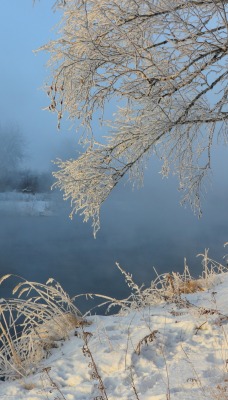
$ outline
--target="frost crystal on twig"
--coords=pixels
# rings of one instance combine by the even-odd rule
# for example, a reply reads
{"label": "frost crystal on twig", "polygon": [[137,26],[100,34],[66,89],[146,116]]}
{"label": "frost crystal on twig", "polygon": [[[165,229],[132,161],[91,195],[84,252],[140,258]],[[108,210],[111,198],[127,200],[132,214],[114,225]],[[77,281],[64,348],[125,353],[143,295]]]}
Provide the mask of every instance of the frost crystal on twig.
{"label": "frost crystal on twig", "polygon": [[[101,205],[115,186],[125,174],[129,173],[131,179],[142,180],[144,160],[154,151],[163,161],[162,174],[167,175],[170,170],[179,175],[180,188],[184,193],[183,202],[190,202],[194,211],[201,212],[200,196],[211,168],[211,148],[217,138],[222,136],[227,143],[227,75],[227,42],[227,13],[228,1],[222,0],[189,1],[151,0],[65,0],[62,21],[58,39],[47,44],[42,49],[50,53],[50,64],[53,68],[51,85],[46,88],[50,99],[49,111],[57,111],[59,124],[65,111],[73,121],[77,119],[85,128],[84,142],[87,146],[84,153],[77,160],[57,161],[59,171],[53,173],[57,180],[56,185],[65,192],[65,197],[72,199],[73,211],[82,213],[85,221],[92,217],[95,235],[99,227],[99,212]],[[113,117],[112,126],[107,123],[107,134],[100,145],[95,142],[91,126],[92,118],[100,112],[102,123],[105,107],[112,99],[116,100],[121,99],[121,106]]]}

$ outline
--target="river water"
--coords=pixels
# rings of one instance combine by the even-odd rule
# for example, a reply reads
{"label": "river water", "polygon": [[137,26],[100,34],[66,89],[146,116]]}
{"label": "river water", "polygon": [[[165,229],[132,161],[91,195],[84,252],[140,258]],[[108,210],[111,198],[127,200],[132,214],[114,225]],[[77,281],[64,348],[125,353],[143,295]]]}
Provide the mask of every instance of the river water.
{"label": "river water", "polygon": [[[118,298],[126,297],[129,293],[129,289],[115,263],[119,262],[122,267],[131,274],[138,284],[149,285],[154,275],[153,266],[160,273],[174,271],[182,271],[185,256],[193,274],[197,275],[201,270],[200,259],[195,256],[206,248],[210,248],[210,256],[222,263],[226,250],[222,245],[228,240],[227,233],[227,210],[226,196],[221,197],[216,191],[209,197],[209,202],[205,204],[205,212],[203,218],[199,220],[192,214],[191,210],[180,207],[178,203],[178,195],[171,183],[164,182],[160,187],[159,191],[153,190],[153,185],[133,193],[127,185],[116,191],[104,207],[101,216],[101,228],[95,240],[92,235],[91,225],[82,223],[81,217],[75,217],[72,222],[68,216],[70,208],[68,203],[63,202],[59,194],[52,194],[52,216],[21,214],[17,212],[0,210],[0,275],[11,273],[23,276],[27,279],[43,282],[53,276],[71,296],[83,293],[99,293]],[[1,296],[10,296],[11,284],[8,280],[1,285]],[[83,312],[91,306],[82,298],[77,304]]]}

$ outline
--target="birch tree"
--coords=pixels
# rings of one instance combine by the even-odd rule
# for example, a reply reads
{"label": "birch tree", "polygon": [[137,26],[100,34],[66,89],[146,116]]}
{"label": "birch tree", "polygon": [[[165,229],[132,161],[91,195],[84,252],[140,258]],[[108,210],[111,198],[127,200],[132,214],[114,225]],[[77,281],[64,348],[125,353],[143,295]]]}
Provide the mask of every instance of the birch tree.
{"label": "birch tree", "polygon": [[[144,166],[149,156],[154,152],[163,162],[162,173],[165,177],[172,171],[178,175],[183,196],[182,203],[189,202],[194,211],[201,213],[201,194],[211,169],[211,149],[218,139],[227,142],[227,126],[228,114],[227,105],[228,87],[227,83],[228,69],[227,57],[228,51],[228,22],[227,18],[228,0],[66,0],[57,2],[57,7],[62,7],[62,16],[57,39],[41,47],[50,54],[51,81],[46,88],[50,101],[49,110],[57,113],[59,127],[64,113],[84,128],[81,140],[85,146],[84,151],[78,158],[65,161],[57,160],[58,171],[54,173],[56,180],[55,185],[64,191],[65,200],[70,198],[72,203],[72,214],[79,212],[87,222],[91,217],[95,235],[100,226],[99,219],[100,208],[113,189],[127,173],[131,179],[142,183]],[[93,119],[98,113],[106,130],[105,138],[98,140],[93,128]],[[111,121],[105,121],[103,117],[106,107],[111,100],[121,101]]]}

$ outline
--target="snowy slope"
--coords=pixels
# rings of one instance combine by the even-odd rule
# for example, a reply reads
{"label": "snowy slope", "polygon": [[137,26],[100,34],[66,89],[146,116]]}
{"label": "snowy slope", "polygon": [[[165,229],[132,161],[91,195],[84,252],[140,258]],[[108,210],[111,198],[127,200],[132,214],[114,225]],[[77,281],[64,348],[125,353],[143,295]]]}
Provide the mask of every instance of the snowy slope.
{"label": "snowy slope", "polygon": [[35,374],[17,381],[0,383],[0,398],[15,400],[22,399],[32,400],[45,399],[89,400],[96,399],[149,400],[228,399],[228,300],[228,273],[218,275],[213,285],[207,290],[181,296],[174,302],[165,302],[152,306],[127,312],[123,315],[103,316],[91,316],[87,318],[87,324],[74,330],[69,339],[64,342],[57,342],[58,348],[52,349],[50,357],[42,363]]}

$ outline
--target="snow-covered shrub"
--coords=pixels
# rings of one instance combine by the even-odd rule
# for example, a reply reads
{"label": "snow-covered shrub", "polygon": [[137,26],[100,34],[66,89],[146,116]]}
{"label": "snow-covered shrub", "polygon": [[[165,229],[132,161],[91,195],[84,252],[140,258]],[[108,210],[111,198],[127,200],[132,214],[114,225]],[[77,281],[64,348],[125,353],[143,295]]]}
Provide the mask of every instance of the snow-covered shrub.
{"label": "snow-covered shrub", "polygon": [[[70,331],[83,322],[79,311],[75,306],[60,284],[52,279],[49,279],[46,284],[31,282],[20,278],[20,281],[13,290],[13,294],[17,294],[17,298],[5,299],[0,299],[0,379],[7,380],[26,376],[35,371],[37,364],[49,354],[51,348],[57,346],[57,341],[67,338]],[[1,283],[13,275],[6,275],[0,279]]]}

